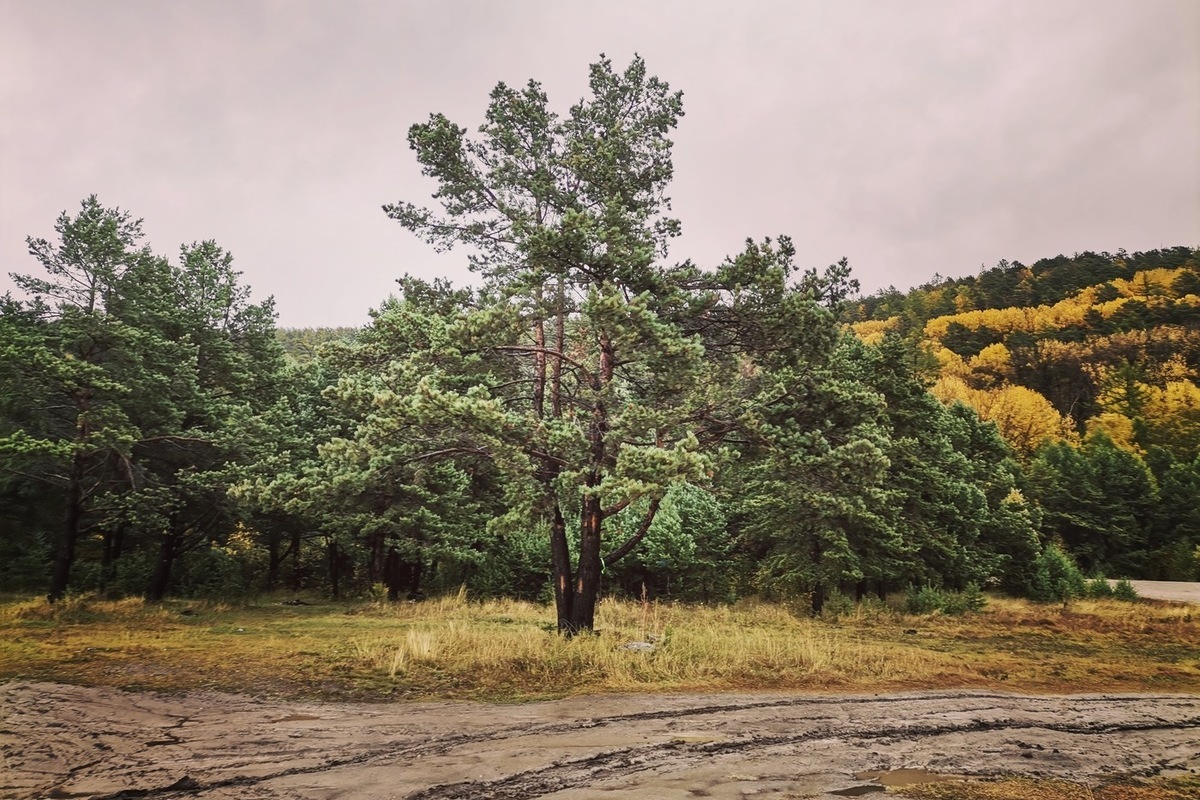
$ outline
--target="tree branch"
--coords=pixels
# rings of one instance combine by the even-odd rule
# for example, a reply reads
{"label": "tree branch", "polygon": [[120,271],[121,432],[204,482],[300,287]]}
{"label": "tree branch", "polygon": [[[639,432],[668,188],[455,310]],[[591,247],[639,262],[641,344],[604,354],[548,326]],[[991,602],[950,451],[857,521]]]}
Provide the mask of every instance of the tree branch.
{"label": "tree branch", "polygon": [[603,558],[604,567],[610,567],[627,555],[644,539],[659,509],[662,497],[657,497],[651,500],[649,508],[638,529],[633,535],[615,550]]}
{"label": "tree branch", "polygon": [[499,351],[520,352],[534,354],[542,354],[552,356],[581,370],[590,379],[591,373],[585,365],[558,351],[547,348],[540,347],[513,345],[496,346],[495,349]]}
{"label": "tree branch", "polygon": [[451,455],[473,455],[482,456],[486,458],[492,458],[491,454],[481,448],[452,447],[425,453],[406,459],[403,463],[412,463],[418,461],[433,459]]}

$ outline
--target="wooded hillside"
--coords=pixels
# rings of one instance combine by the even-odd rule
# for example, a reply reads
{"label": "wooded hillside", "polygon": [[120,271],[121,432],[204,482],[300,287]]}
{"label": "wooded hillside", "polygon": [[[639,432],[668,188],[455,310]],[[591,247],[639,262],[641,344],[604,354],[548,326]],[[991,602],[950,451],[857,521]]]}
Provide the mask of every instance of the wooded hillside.
{"label": "wooded hillside", "polygon": [[[1062,537],[1087,569],[1130,571],[1154,577],[1189,577],[1194,569],[1189,551],[1200,525],[1195,509],[1200,492],[1195,466],[1200,449],[1200,259],[1195,248],[1178,247],[1144,253],[1087,253],[1040,260],[1030,267],[1007,261],[972,278],[933,281],[906,294],[888,289],[855,305],[852,328],[868,342],[899,335],[921,353],[933,394],[947,404],[960,400],[997,425],[1006,441],[1024,458],[1033,493],[1046,515],[1043,531]],[[1142,553],[1116,554],[1138,539],[1151,547]]]}

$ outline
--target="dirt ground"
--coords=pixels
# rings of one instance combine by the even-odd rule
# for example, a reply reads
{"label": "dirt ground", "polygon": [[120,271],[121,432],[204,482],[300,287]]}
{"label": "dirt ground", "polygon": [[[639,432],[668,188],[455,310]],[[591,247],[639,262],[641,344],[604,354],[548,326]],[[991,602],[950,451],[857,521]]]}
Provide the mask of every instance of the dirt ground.
{"label": "dirt ground", "polygon": [[[1133,580],[1129,581],[1140,596],[1147,598],[1200,604],[1200,582],[1153,581]],[[1114,580],[1109,583],[1114,585],[1118,582]]]}
{"label": "dirt ground", "polygon": [[357,798],[511,798],[781,798],[855,796],[883,791],[882,785],[916,777],[1023,775],[1076,779],[1200,769],[1200,697],[1164,695],[1105,695],[1038,697],[982,692],[930,692],[869,696],[720,695],[714,696],[599,696],[520,705],[449,703],[412,705],[284,702],[213,693],[166,696],[54,684],[14,683],[0,687],[0,796],[18,798],[86,797],[311,798],[350,800]]}

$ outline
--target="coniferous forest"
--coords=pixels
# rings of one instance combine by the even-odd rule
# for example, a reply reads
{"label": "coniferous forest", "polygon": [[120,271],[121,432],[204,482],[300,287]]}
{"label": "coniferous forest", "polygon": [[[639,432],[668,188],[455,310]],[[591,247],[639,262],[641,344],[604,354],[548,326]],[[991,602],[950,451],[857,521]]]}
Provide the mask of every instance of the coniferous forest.
{"label": "coniferous forest", "polygon": [[671,136],[682,114],[682,97],[635,60],[622,70],[605,59],[591,66],[589,95],[559,116],[538,84],[493,89],[482,128],[471,132],[437,113],[409,130],[408,142],[423,172],[438,185],[429,207],[401,199],[382,213],[438,250],[457,248],[478,276],[473,289],[405,276],[360,329],[277,330],[272,302],[253,303],[231,255],[214,241],[197,241],[170,255],[151,247],[134,215],[89,197],[28,240],[31,259],[14,277],[26,296],[0,304],[0,583],[6,591],[123,595],[237,597],[275,590],[399,599],[453,590],[542,600],[555,606],[560,631],[590,630],[599,596],[616,594],[718,603],[753,595],[822,606],[834,596],[880,595],[910,588],[987,588],[1049,601],[1078,590],[1081,576],[1200,580],[1200,264],[1195,247],[1053,257],[861,297],[846,260],[820,270],[798,266],[788,236],[748,241],[718,266],[672,262],[668,249],[681,224],[670,215]]}

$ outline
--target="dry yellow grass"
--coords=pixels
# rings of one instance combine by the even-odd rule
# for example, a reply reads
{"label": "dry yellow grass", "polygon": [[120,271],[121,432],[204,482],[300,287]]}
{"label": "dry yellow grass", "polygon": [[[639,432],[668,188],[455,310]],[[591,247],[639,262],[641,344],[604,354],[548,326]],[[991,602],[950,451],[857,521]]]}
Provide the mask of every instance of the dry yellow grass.
{"label": "dry yellow grass", "polygon": [[[275,695],[374,698],[462,698],[519,699],[614,691],[840,690],[865,691],[918,688],[985,687],[1025,691],[1200,691],[1200,622],[1194,607],[1081,600],[1067,609],[993,598],[984,612],[963,617],[905,616],[875,603],[834,621],[810,619],[779,605],[750,602],[714,607],[606,600],[599,607],[596,636],[560,637],[552,633],[552,611],[540,605],[506,600],[472,602],[463,593],[419,603],[389,605],[234,605],[173,602],[162,605],[74,598],[52,607],[40,600],[0,604],[0,679],[39,679],[153,689],[215,688]],[[631,642],[653,642],[650,653],[625,648]]]}
{"label": "dry yellow grass", "polygon": [[1097,786],[1068,781],[1030,778],[1016,778],[983,782],[961,782],[911,785],[894,789],[895,793],[919,800],[1193,800],[1200,795],[1200,780],[1193,776],[1181,776],[1138,782],[1129,781]]}

